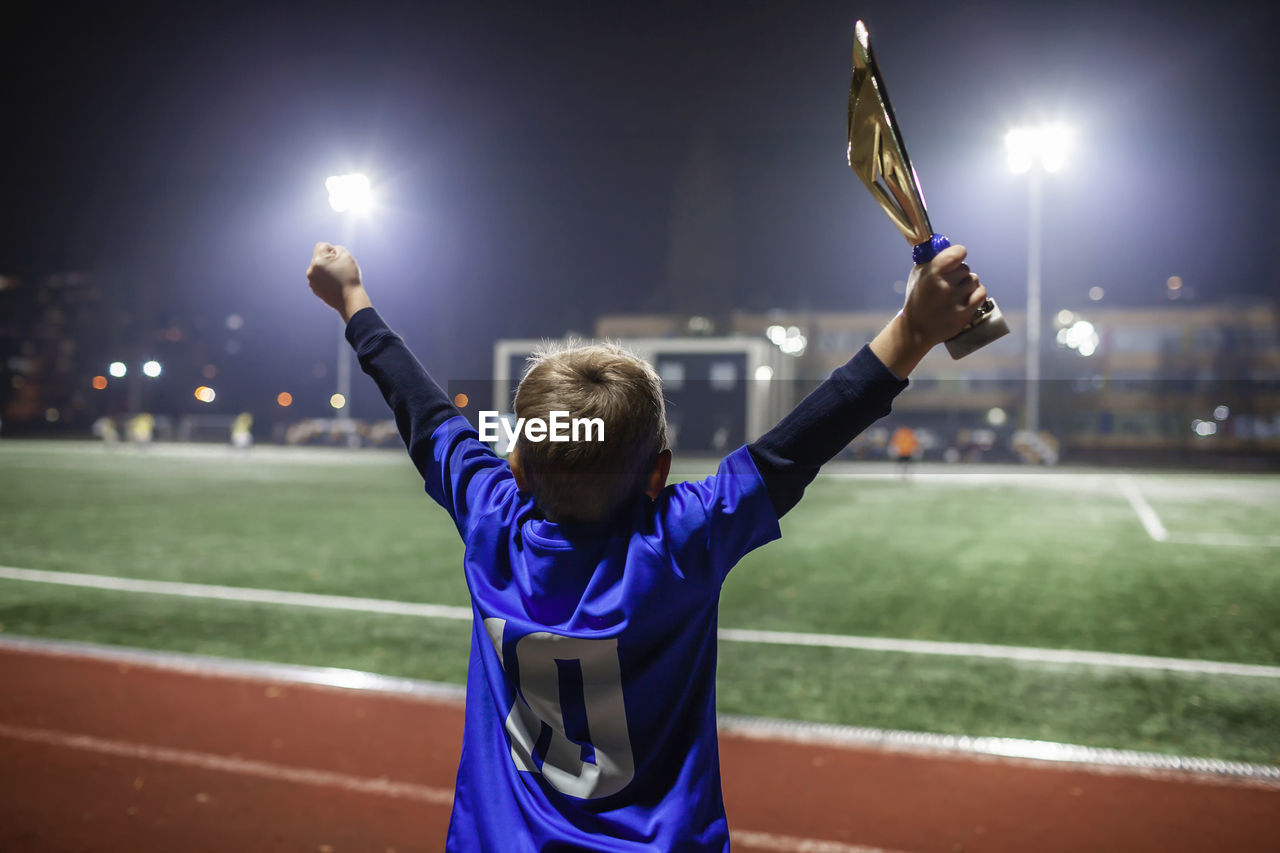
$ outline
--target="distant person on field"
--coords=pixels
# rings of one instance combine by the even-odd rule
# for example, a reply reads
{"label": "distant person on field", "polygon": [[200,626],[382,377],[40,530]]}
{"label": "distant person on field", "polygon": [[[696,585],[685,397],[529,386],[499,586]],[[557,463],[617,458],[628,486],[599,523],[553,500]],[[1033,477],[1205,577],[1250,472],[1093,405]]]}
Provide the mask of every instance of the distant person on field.
{"label": "distant person on field", "polygon": [[155,424],[155,417],[145,412],[136,415],[129,420],[128,425],[129,437],[132,442],[144,447],[149,446],[153,439]]}
{"label": "distant person on field", "polygon": [[371,305],[355,260],[344,248],[319,243],[306,274],[314,294],[340,313],[362,368],[380,388],[429,495],[450,514],[466,546],[462,569],[471,595],[473,622],[462,752],[446,848],[453,851],[607,850],[612,851],[726,851],[730,837],[721,794],[715,706],[718,600],[725,575],[746,553],[780,536],[778,519],[796,504],[821,466],[889,409],[909,373],[932,347],[962,330],[986,292],[964,262],[965,248],[954,245],[914,271],[904,307],[878,335],[763,437],[726,455],[715,474],[701,481],[667,485],[671,462],[660,379],[647,363],[619,347],[601,344],[554,350],[535,357],[515,395],[516,416],[548,420],[552,411],[604,421],[603,441],[542,442],[523,432],[508,460],[492,451]]}
{"label": "distant person on field", "polygon": [[237,449],[246,450],[252,446],[253,441],[252,430],[253,418],[250,412],[241,412],[234,420],[231,427],[230,438],[232,446]]}
{"label": "distant person on field", "polygon": [[114,420],[110,417],[106,416],[101,416],[95,420],[91,427],[93,435],[103,441],[106,446],[113,446],[117,444],[119,440],[119,432]]}
{"label": "distant person on field", "polygon": [[898,464],[901,476],[905,479],[909,473],[909,467],[919,449],[919,443],[915,431],[903,424],[895,430],[890,439],[890,446],[891,452]]}

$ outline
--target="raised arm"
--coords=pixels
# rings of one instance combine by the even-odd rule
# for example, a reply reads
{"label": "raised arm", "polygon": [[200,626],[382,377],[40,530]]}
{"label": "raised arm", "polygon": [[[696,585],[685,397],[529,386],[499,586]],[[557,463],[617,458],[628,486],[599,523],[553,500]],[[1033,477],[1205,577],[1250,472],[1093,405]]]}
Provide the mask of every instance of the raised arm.
{"label": "raised arm", "polygon": [[967,250],[957,245],[946,249],[929,262],[913,268],[904,307],[869,344],[837,370],[770,431],[748,446],[779,517],[794,507],[823,464],[831,459],[861,432],[890,411],[892,401],[907,385],[906,379],[931,348],[960,332],[986,296],[986,290],[964,262]]}
{"label": "raised arm", "polygon": [[[374,309],[362,282],[360,268],[346,248],[318,243],[306,276],[313,292],[347,321],[346,336],[358,356],[361,369],[373,378],[393,414],[403,440],[429,494],[448,511],[462,530],[469,506],[481,497],[472,486],[493,485],[494,476],[510,477],[507,464],[476,439],[445,392],[418,361],[398,334],[392,331]],[[439,428],[456,417],[458,421],[448,429]]]}

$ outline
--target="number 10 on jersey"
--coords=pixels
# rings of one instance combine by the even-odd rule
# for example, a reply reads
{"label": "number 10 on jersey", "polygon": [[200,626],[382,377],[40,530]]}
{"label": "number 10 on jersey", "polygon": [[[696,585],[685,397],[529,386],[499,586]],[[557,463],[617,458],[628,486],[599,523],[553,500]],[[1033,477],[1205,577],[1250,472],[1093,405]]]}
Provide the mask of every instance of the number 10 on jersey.
{"label": "number 10 on jersey", "polygon": [[[546,632],[534,632],[521,637],[513,646],[519,680],[515,700],[504,722],[511,746],[511,756],[518,770],[541,774],[554,789],[580,799],[598,799],[620,792],[634,777],[634,763],[625,712],[617,638],[595,639],[573,638]],[[491,617],[483,623],[506,673],[511,671],[503,656],[503,637],[506,620]]]}

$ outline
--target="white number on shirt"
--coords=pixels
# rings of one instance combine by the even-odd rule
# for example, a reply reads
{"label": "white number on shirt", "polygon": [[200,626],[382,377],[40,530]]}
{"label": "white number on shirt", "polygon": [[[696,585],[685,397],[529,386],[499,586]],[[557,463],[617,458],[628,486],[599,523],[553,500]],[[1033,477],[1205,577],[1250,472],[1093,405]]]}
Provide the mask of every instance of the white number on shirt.
{"label": "white number on shirt", "polygon": [[[634,767],[624,705],[620,667],[616,639],[580,639],[540,631],[523,636],[514,645],[520,683],[516,698],[504,723],[511,745],[511,757],[520,771],[540,772],[533,756],[545,725],[551,735],[542,752],[541,773],[550,785],[566,795],[584,799],[598,799],[617,793],[633,779]],[[504,667],[502,641],[506,619],[488,618],[483,623]]]}

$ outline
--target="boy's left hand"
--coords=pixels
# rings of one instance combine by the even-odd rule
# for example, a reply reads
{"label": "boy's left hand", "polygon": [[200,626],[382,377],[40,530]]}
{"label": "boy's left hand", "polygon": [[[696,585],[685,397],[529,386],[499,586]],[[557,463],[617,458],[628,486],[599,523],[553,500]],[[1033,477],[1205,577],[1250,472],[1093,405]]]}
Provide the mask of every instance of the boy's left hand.
{"label": "boy's left hand", "polygon": [[913,338],[931,346],[944,342],[960,332],[973,318],[978,308],[986,298],[986,289],[964,261],[967,255],[967,248],[957,244],[943,250],[933,260],[915,267],[909,276],[907,296],[901,313],[912,332]]}
{"label": "boy's left hand", "polygon": [[939,253],[934,259],[913,269],[908,282],[908,292],[903,308],[875,338],[870,345],[873,352],[899,379],[905,379],[932,347],[959,333],[970,321],[986,296],[985,288],[964,262],[967,252],[964,246],[954,245]]}

